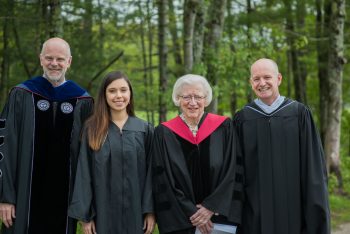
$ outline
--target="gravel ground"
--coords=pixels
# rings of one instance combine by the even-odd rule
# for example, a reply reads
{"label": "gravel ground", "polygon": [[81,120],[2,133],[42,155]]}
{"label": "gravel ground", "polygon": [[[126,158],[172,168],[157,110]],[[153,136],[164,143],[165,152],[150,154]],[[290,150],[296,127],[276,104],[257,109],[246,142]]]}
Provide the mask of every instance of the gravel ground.
{"label": "gravel ground", "polygon": [[339,226],[336,230],[332,231],[332,234],[350,234],[350,223],[345,223],[347,224],[343,224]]}

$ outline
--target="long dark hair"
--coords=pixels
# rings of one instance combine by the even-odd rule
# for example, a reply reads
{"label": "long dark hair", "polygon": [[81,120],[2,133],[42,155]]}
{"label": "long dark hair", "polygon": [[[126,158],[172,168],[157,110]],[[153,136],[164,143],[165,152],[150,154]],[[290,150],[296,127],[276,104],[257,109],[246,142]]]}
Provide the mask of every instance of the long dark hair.
{"label": "long dark hair", "polygon": [[131,83],[127,76],[120,71],[114,71],[107,74],[104,78],[100,87],[98,94],[97,99],[94,105],[94,110],[92,116],[87,120],[85,125],[86,127],[87,134],[89,146],[94,150],[99,150],[106,136],[108,129],[109,123],[111,119],[110,109],[107,102],[106,97],[106,90],[109,85],[114,81],[120,79],[124,79],[127,83],[129,87],[130,93],[130,100],[128,105],[126,108],[127,114],[130,116],[135,116],[134,110],[134,106],[133,91]]}

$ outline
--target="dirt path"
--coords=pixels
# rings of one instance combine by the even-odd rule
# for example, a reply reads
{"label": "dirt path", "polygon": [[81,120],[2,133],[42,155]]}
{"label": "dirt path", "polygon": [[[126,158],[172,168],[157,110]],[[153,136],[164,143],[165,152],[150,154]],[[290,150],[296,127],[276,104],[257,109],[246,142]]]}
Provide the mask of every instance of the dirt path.
{"label": "dirt path", "polygon": [[350,223],[345,223],[347,224],[343,224],[339,226],[336,230],[332,231],[332,234],[350,234]]}

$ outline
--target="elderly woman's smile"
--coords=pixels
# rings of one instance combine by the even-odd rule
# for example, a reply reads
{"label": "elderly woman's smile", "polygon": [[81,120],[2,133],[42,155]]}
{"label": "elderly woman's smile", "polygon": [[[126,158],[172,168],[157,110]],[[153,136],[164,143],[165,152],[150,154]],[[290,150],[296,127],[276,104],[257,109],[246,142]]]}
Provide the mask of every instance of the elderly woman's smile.
{"label": "elderly woman's smile", "polygon": [[204,112],[205,102],[205,96],[203,90],[203,88],[201,84],[197,84],[195,85],[183,85],[181,94],[182,93],[179,97],[179,102],[181,111],[187,122],[193,124],[197,125],[199,122]]}

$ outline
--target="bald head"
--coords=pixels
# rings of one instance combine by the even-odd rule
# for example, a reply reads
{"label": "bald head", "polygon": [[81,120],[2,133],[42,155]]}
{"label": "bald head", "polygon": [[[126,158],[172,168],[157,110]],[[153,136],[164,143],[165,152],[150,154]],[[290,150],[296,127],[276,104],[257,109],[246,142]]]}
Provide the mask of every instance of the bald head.
{"label": "bald head", "polygon": [[270,67],[270,69],[275,73],[276,77],[279,73],[278,64],[277,66],[276,62],[271,59],[266,58],[262,58],[257,60],[251,65],[250,73],[251,71],[251,79],[252,77],[252,72],[255,67],[261,67],[259,66],[266,67]]}
{"label": "bald head", "polygon": [[42,47],[41,54],[44,54],[47,47],[49,46],[60,47],[65,51],[66,51],[66,54],[69,58],[71,55],[71,53],[69,44],[64,40],[60,38],[56,37],[52,38],[51,38],[44,42]]}

